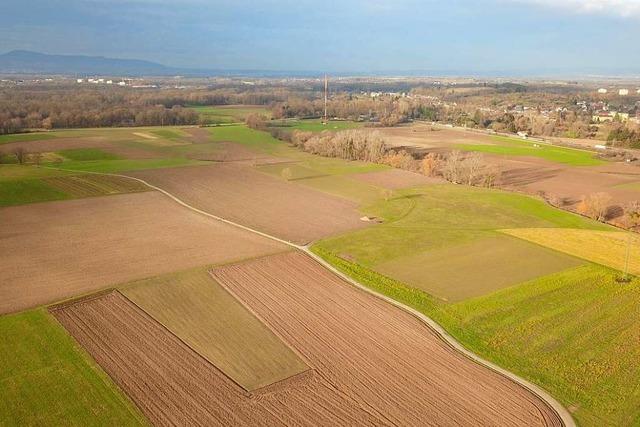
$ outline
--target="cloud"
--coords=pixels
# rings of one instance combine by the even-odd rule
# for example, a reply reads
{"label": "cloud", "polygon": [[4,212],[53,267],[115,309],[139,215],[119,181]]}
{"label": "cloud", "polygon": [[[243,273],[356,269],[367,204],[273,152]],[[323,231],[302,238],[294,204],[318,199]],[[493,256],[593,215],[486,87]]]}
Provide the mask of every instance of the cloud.
{"label": "cloud", "polygon": [[611,15],[629,18],[640,18],[640,0],[510,0],[519,3],[526,3],[538,5],[551,8],[561,9],[570,12],[585,14],[600,15]]}

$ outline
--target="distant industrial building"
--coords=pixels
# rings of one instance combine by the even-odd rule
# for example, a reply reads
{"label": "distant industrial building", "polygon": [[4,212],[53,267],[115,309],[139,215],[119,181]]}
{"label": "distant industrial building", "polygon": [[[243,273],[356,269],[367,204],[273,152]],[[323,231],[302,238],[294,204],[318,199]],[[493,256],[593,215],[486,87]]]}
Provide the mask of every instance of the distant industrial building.
{"label": "distant industrial building", "polygon": [[627,89],[620,89],[618,92],[619,95],[622,96],[627,96],[629,94],[629,90]]}
{"label": "distant industrial building", "polygon": [[601,94],[605,94],[607,93],[607,89],[603,88],[599,88],[601,89],[598,89],[598,93]]}

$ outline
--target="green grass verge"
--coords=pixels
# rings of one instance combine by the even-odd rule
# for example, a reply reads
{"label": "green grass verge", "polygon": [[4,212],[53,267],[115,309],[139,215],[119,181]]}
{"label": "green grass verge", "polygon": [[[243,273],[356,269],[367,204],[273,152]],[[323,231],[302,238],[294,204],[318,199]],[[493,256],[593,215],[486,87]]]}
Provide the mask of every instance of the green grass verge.
{"label": "green grass verge", "polygon": [[454,304],[445,304],[425,293],[352,262],[347,261],[316,245],[311,250],[341,271],[366,286],[415,309],[434,319],[469,350],[543,387],[570,409],[581,426],[636,425],[640,422],[640,394],[637,389],[640,378],[640,347],[637,342],[640,331],[640,281],[624,286],[614,281],[618,272],[591,264],[540,278],[508,288],[486,296]]}
{"label": "green grass verge", "polygon": [[85,352],[80,349],[62,327],[43,309],[0,317],[0,361],[0,425],[58,425],[81,426],[117,425],[122,426],[146,425],[144,418],[129,400]]}
{"label": "green grass verge", "polygon": [[213,142],[221,142],[226,141],[239,143],[256,150],[264,152],[271,153],[278,149],[279,146],[284,145],[282,142],[273,137],[267,132],[255,130],[242,125],[207,128],[211,134]]}
{"label": "green grass verge", "polygon": [[247,117],[251,114],[258,114],[270,118],[271,116],[271,111],[265,107],[259,106],[190,106],[189,108],[197,112],[199,115],[201,122],[208,124],[220,124],[244,122]]}
{"label": "green grass verge", "polygon": [[0,135],[0,145],[3,144],[15,142],[24,142],[42,140],[54,138],[57,136],[52,133],[21,133],[23,134],[18,134]]}
{"label": "green grass verge", "polygon": [[362,127],[365,123],[342,120],[329,121],[327,124],[323,124],[321,119],[306,119],[302,120],[297,120],[277,121],[271,124],[274,126],[280,127],[291,130],[297,130],[313,132],[320,132],[325,130],[336,131],[358,128]]}
{"label": "green grass verge", "polygon": [[167,159],[121,160],[107,160],[85,161],[68,161],[57,163],[48,164],[47,166],[74,171],[112,173],[126,171],[174,167],[194,165],[205,164],[207,163],[181,158],[169,158]]}
{"label": "green grass verge", "polygon": [[547,144],[528,141],[505,137],[493,136],[492,139],[500,144],[496,145],[456,144],[455,147],[462,150],[480,152],[491,154],[510,156],[528,156],[541,158],[553,162],[576,166],[591,166],[604,164],[604,161],[595,158],[595,154],[587,151],[560,147]]}
{"label": "green grass verge", "polygon": [[122,158],[114,154],[106,152],[102,150],[94,148],[83,148],[79,149],[71,149],[59,151],[56,153],[69,160],[76,161],[83,161],[106,160],[118,160]]}
{"label": "green grass verge", "polygon": [[17,180],[0,182],[0,206],[11,206],[37,202],[51,201],[58,200],[62,200],[70,198],[66,193],[48,184],[41,179],[27,179],[25,180]]}

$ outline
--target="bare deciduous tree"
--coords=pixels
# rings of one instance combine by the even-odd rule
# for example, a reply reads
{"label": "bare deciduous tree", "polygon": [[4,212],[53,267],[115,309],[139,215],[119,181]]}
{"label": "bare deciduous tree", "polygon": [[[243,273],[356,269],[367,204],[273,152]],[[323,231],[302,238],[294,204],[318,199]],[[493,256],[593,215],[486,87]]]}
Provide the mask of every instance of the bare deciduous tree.
{"label": "bare deciduous tree", "polygon": [[16,147],[12,152],[19,164],[23,164],[26,162],[28,154],[25,148],[21,147]]}
{"label": "bare deciduous tree", "polygon": [[598,221],[605,221],[608,208],[611,201],[611,197],[608,193],[600,192],[583,197],[576,210],[580,213]]}
{"label": "bare deciduous tree", "polygon": [[461,183],[462,177],[462,167],[463,157],[462,153],[458,150],[453,150],[447,157],[444,163],[442,170],[443,177],[447,180],[453,183]]}
{"label": "bare deciduous tree", "polygon": [[441,167],[442,159],[437,153],[429,152],[423,159],[421,163],[421,170],[424,175],[432,177],[438,174]]}
{"label": "bare deciduous tree", "polygon": [[633,229],[640,227],[640,202],[637,201],[633,201],[629,203],[624,207],[625,219],[625,224],[628,228]]}

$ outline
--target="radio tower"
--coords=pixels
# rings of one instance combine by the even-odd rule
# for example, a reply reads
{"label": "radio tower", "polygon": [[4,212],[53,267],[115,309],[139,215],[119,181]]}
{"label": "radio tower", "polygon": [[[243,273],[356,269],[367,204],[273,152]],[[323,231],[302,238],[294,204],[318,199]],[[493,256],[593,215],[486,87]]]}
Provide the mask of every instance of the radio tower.
{"label": "radio tower", "polygon": [[327,112],[328,92],[328,79],[326,74],[325,73],[324,84],[324,111],[323,124],[327,124],[328,123]]}

